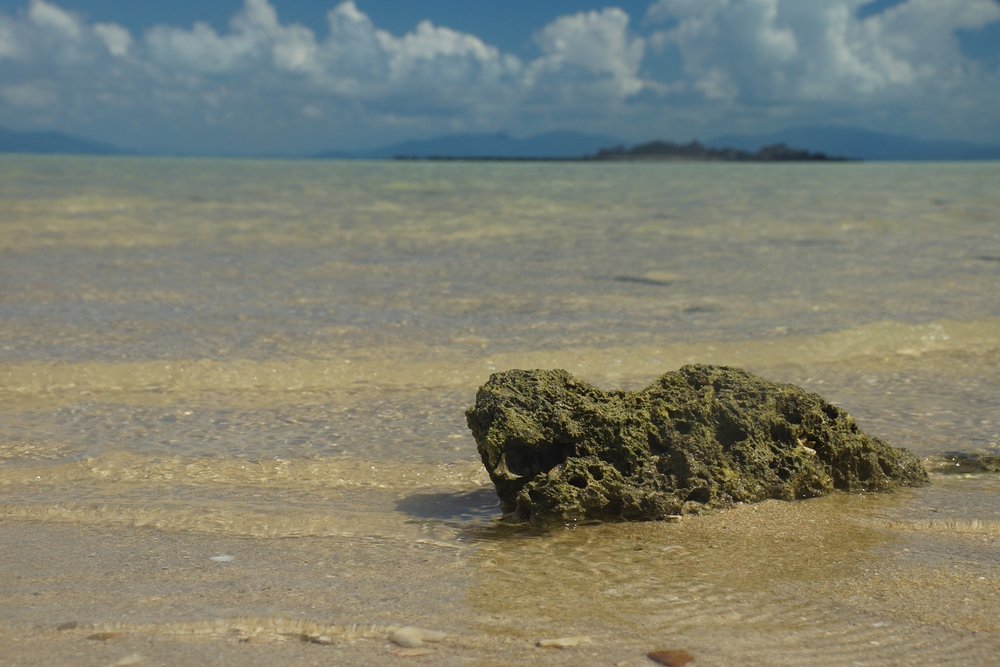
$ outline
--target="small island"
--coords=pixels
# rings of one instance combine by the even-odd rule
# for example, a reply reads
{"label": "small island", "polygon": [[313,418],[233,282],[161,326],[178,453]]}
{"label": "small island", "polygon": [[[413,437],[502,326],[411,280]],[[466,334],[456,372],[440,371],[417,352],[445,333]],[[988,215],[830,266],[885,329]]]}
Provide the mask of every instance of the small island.
{"label": "small island", "polygon": [[850,160],[842,157],[832,157],[822,153],[791,147],[783,143],[766,146],[754,152],[727,147],[715,148],[707,146],[696,140],[686,143],[677,143],[660,140],[655,140],[628,147],[623,145],[601,149],[593,154],[565,157],[488,155],[436,154],[422,156],[418,155],[396,154],[394,160],[411,161],[446,161],[533,162],[680,161],[717,162],[840,162]]}
{"label": "small island", "polygon": [[596,154],[582,158],[586,160],[609,161],[725,161],[750,162],[786,162],[843,161],[847,158],[830,157],[820,152],[813,152],[788,146],[784,142],[763,147],[755,152],[750,152],[733,148],[710,148],[695,140],[685,144],[679,144],[667,141],[655,140],[627,148],[623,146],[599,150]]}

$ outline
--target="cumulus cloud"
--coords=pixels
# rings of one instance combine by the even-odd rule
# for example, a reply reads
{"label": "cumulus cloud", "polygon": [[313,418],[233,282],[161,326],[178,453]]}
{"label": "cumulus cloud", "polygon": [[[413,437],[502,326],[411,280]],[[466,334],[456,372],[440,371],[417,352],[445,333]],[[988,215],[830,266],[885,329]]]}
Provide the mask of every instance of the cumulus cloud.
{"label": "cumulus cloud", "polygon": [[119,25],[115,24],[105,24],[103,23],[94,25],[93,32],[101,41],[110,54],[117,57],[123,57],[127,55],[133,41],[130,33]]}
{"label": "cumulus cloud", "polygon": [[[301,25],[282,25],[273,7],[265,0],[246,0],[244,7],[230,22],[229,30],[221,34],[206,24],[197,24],[188,29],[157,27],[146,33],[144,41],[150,60],[163,70],[185,76],[189,86],[212,86],[214,81],[241,75],[252,78],[254,89],[349,100],[353,103],[396,104],[418,112],[421,106],[439,111],[450,106],[455,113],[464,113],[479,100],[503,98],[495,88],[513,84],[521,65],[517,58],[505,54],[474,36],[422,21],[409,33],[398,37],[380,29],[350,0],[341,3],[327,13],[329,32],[325,40],[318,40],[314,32]],[[316,103],[307,117],[318,117]]]}
{"label": "cumulus cloud", "polygon": [[[449,117],[472,126],[504,125],[525,99],[550,97],[557,90],[560,103],[571,103],[576,98],[619,100],[635,94],[645,86],[639,74],[644,52],[644,40],[629,34],[629,16],[618,8],[559,17],[535,36],[541,54],[530,62],[494,47],[476,36],[423,20],[406,34],[396,35],[377,27],[352,0],[341,1],[327,13],[327,35],[319,36],[305,26],[282,23],[269,0],[247,0],[223,31],[201,22],[189,27],[157,26],[137,37],[115,23],[91,25],[45,0],[33,0],[25,18],[0,17],[0,58],[24,58],[42,66],[60,49],[74,49],[64,63],[90,69],[96,85],[110,73],[84,64],[108,55],[116,59],[116,88],[135,87],[137,104],[145,100],[161,102],[161,107],[187,113],[201,105],[211,115],[227,104],[245,106],[270,95],[269,105],[282,107],[281,98],[288,98],[288,108],[309,109],[308,118],[321,118],[321,110],[345,104],[400,116]],[[25,45],[43,42],[59,47],[24,55]]]}
{"label": "cumulus cloud", "polygon": [[645,86],[639,74],[645,48],[644,40],[629,34],[629,17],[622,9],[610,8],[599,12],[593,11],[558,17],[535,36],[543,55],[532,63],[528,71],[528,85],[534,85],[544,78],[549,85],[554,81],[564,87],[571,82],[583,80],[590,91],[611,99],[624,98],[639,93]]}
{"label": "cumulus cloud", "polygon": [[20,19],[0,15],[0,65],[6,60],[27,65],[52,66],[67,68],[91,67],[104,56],[122,57],[127,55],[133,41],[131,34],[121,26],[111,23],[88,24],[81,18],[45,0],[32,0],[24,17]]}
{"label": "cumulus cloud", "polygon": [[1000,5],[993,0],[909,0],[878,14],[859,19],[858,11],[868,0],[659,0],[650,7],[645,18],[650,25],[669,25],[652,33],[651,42],[660,52],[675,48],[686,76],[708,99],[750,103],[797,102],[855,102],[927,93],[928,88],[976,81],[977,74],[959,47],[956,30],[979,28],[1000,19]]}
{"label": "cumulus cloud", "polygon": [[0,15],[0,97],[6,105],[0,106],[0,123],[24,124],[23,118],[28,117],[36,122],[68,128],[75,121],[96,113],[114,97],[110,91],[120,83],[121,67],[112,61],[121,61],[128,55],[133,39],[127,29],[112,23],[89,24],[81,17],[45,0],[32,0],[25,11],[14,17]]}
{"label": "cumulus cloud", "polygon": [[26,125],[26,118],[41,119],[71,130],[85,126],[114,128],[109,140],[132,127],[135,137],[149,136],[153,126],[193,137],[195,147],[251,136],[280,145],[299,127],[302,138],[326,131],[327,143],[367,130],[370,144],[382,140],[385,127],[404,127],[423,132],[510,129],[529,131],[535,118],[571,119],[578,126],[614,133],[629,131],[654,135],[664,130],[664,118],[732,119],[839,108],[926,115],[927,124],[948,119],[958,128],[974,117],[982,129],[990,122],[984,109],[1000,107],[1000,74],[976,64],[962,53],[956,31],[977,29],[1000,20],[1000,4],[993,0],[906,0],[881,13],[859,19],[858,10],[868,0],[654,0],[639,22],[617,7],[559,16],[535,32],[532,47],[519,55],[505,52],[477,36],[424,20],[402,35],[379,28],[352,0],[333,2],[321,30],[283,21],[269,0],[247,0],[221,30],[204,22],[184,27],[159,25],[136,35],[116,23],[94,23],[59,6],[57,0],[28,0],[24,10],[0,18],[0,124]]}
{"label": "cumulus cloud", "polygon": [[230,22],[230,31],[222,36],[206,23],[197,23],[190,29],[162,26],[154,27],[145,35],[145,43],[151,61],[167,70],[197,75],[209,75],[226,74],[259,66],[260,62],[279,41],[280,37],[276,14],[265,0],[247,0],[243,8]]}
{"label": "cumulus cloud", "polygon": [[35,25],[50,32],[54,35],[72,41],[80,40],[84,32],[80,22],[77,18],[53,4],[50,4],[44,0],[32,0],[28,14],[29,20]]}
{"label": "cumulus cloud", "polygon": [[473,35],[423,21],[407,34],[396,36],[378,28],[350,1],[340,4],[328,13],[329,36],[321,46],[322,73],[321,81],[332,92],[382,105],[390,103],[402,110],[419,111],[422,106],[437,109],[451,105],[457,110],[473,111],[487,104],[510,99],[514,94],[522,64],[518,58],[502,52]]}

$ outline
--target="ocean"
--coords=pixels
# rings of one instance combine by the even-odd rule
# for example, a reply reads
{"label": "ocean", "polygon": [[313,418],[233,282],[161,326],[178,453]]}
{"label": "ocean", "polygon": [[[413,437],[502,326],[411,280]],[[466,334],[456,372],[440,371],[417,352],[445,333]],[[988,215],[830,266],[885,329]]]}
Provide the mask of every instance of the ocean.
{"label": "ocean", "polygon": [[[1000,163],[819,163],[815,164],[371,162],[0,156],[0,664],[46,664],[381,664],[405,658],[429,664],[647,664],[650,650],[685,650],[701,665],[988,664],[1000,649],[1000,475],[967,470],[945,475],[944,453],[1000,453]],[[863,429],[934,463],[931,486],[879,496],[844,495],[793,503],[767,502],[673,523],[570,526],[538,533],[504,523],[463,414],[491,372],[513,368],[564,368],[601,388],[640,389],[664,372],[692,362],[735,365],[821,394],[853,415]],[[409,647],[388,639],[402,625],[441,632]],[[538,647],[545,639],[563,639],[564,648]]]}

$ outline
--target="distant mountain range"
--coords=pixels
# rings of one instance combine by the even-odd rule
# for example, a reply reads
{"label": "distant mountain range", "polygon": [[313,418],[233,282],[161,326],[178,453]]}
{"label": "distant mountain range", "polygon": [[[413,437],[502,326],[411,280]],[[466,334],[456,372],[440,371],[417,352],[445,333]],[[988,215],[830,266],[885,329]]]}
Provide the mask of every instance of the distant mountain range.
{"label": "distant mountain range", "polygon": [[991,146],[954,141],[928,141],[856,128],[829,126],[809,126],[785,129],[771,134],[750,135],[727,135],[715,138],[706,143],[713,147],[754,151],[766,146],[784,143],[808,150],[862,160],[991,160],[1000,159],[1000,145]]}
{"label": "distant mountain range", "polygon": [[[802,151],[859,160],[1000,160],[1000,147],[954,141],[929,141],[857,128],[829,126],[791,128],[768,134],[719,136],[704,143],[707,148],[723,151],[727,149],[756,153],[767,147],[783,145]],[[436,158],[557,159],[571,159],[594,155],[602,151],[630,151],[644,144],[629,147],[620,140],[609,136],[566,131],[516,138],[505,133],[491,134],[458,134],[392,144],[367,151],[327,151],[314,156],[320,158],[349,159],[432,159]]]}
{"label": "distant mountain range", "polygon": [[[703,144],[709,149],[757,152],[766,147],[782,144],[803,151],[861,160],[1000,160],[1000,145],[986,145],[952,141],[929,141],[856,128],[828,126],[790,128],[769,134],[749,135],[727,135],[713,138]],[[430,139],[407,141],[369,150],[349,151],[325,151],[310,157],[330,159],[389,159],[398,158],[421,159],[443,158],[500,159],[576,159],[597,154],[602,151],[632,151],[644,144],[629,147],[616,137],[569,131],[559,131],[518,138],[505,133],[445,135]],[[38,132],[21,132],[0,128],[0,153],[120,155],[131,153],[114,145],[56,131]]]}
{"label": "distant mountain range", "polygon": [[112,155],[125,154],[125,151],[113,145],[55,131],[19,132],[0,128],[0,153],[67,154]]}

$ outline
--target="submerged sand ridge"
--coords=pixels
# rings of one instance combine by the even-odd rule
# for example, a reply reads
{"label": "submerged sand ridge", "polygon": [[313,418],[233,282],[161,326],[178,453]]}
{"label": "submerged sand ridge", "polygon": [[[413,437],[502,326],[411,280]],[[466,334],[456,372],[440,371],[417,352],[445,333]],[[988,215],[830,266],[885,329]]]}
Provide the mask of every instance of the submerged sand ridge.
{"label": "submerged sand ridge", "polygon": [[477,393],[476,404],[466,412],[469,425],[504,509],[520,519],[542,522],[588,520],[651,520],[767,499],[793,500],[842,491],[884,491],[927,483],[926,473],[915,456],[862,432],[848,414],[817,395],[794,386],[773,383],[741,369],[706,365],[689,365],[665,374],[644,390],[603,392],[562,370],[510,371],[493,374]]}

